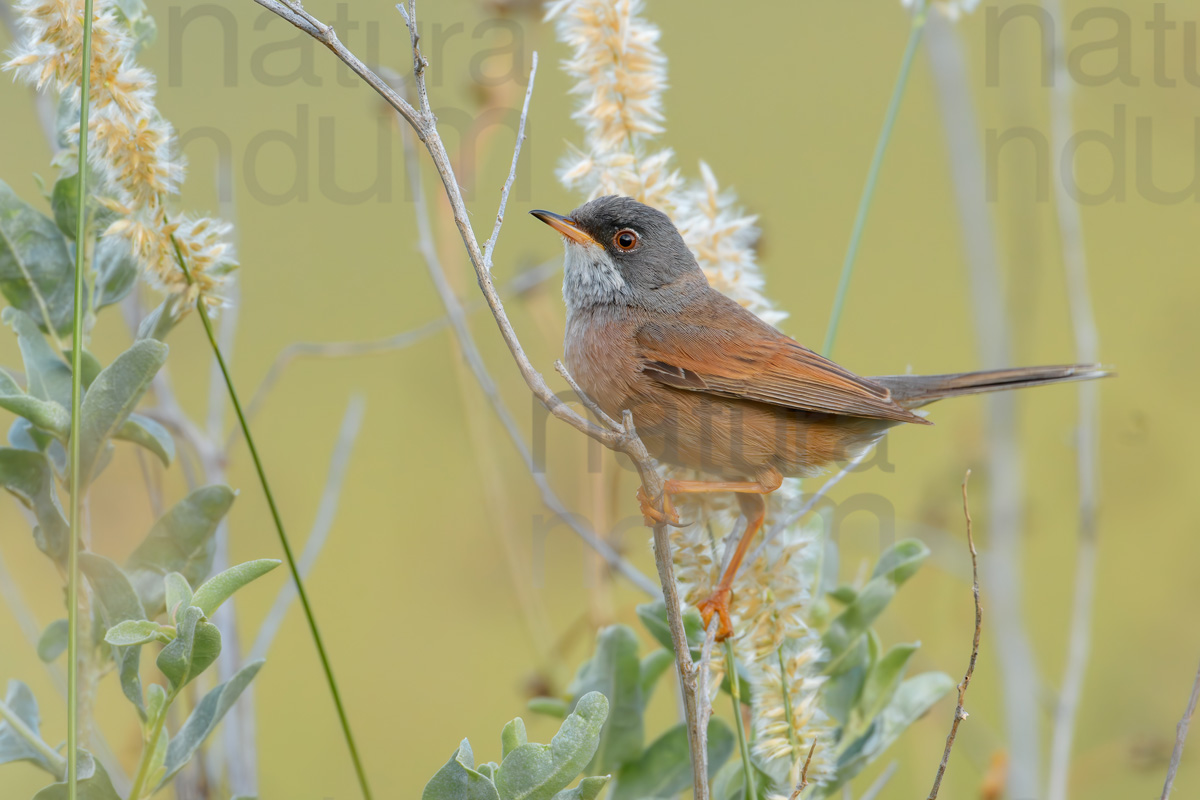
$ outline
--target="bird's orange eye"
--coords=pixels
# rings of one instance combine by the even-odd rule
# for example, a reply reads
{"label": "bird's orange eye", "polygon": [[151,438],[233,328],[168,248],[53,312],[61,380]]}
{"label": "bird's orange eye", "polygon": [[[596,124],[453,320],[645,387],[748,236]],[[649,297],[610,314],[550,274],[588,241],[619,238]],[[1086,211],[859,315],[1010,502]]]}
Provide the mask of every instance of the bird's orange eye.
{"label": "bird's orange eye", "polygon": [[632,250],[638,244],[638,235],[633,230],[627,229],[623,229],[615,235],[613,241],[615,246],[621,250],[626,251]]}

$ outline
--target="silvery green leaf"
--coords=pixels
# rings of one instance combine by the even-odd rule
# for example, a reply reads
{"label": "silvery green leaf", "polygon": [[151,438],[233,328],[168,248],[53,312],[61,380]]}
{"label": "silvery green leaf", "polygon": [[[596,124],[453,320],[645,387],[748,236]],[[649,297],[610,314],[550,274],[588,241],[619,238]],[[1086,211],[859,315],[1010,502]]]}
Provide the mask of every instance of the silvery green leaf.
{"label": "silvery green leaf", "polygon": [[155,641],[171,641],[160,630],[160,626],[154,622],[146,620],[126,620],[108,629],[104,638],[110,645],[125,647],[142,645]]}
{"label": "silvery green leaf", "polygon": [[10,492],[24,505],[32,511],[38,523],[34,533],[37,546],[54,561],[61,563],[65,561],[70,537],[69,526],[59,505],[50,463],[44,454],[23,449],[0,448],[0,486]]}
{"label": "silvery green leaf", "polygon": [[591,760],[597,749],[603,725],[608,713],[608,701],[600,692],[591,692],[579,700],[574,711],[566,720],[548,745],[528,743],[517,748],[506,757],[495,775],[495,785],[502,800],[549,800],[569,785]]}
{"label": "silvery green leaf", "polygon": [[[0,765],[16,761],[28,761],[55,775],[53,765],[6,722],[0,719]],[[24,724],[36,735],[40,735],[40,716],[36,700],[28,686],[17,680],[9,680],[5,703]]]}
{"label": "silvery green leaf", "polygon": [[586,770],[588,774],[614,773],[625,762],[635,758],[641,752],[644,738],[644,730],[637,637],[631,629],[623,625],[614,625],[603,629],[598,634],[595,653],[591,659],[582,665],[568,690],[572,696],[578,698],[592,692],[601,692],[609,700],[609,713],[603,728],[595,757]]}
{"label": "silvery green leaf", "polygon": [[[79,554],[79,565],[91,585],[106,627],[111,628],[126,620],[145,620],[147,615],[137,595],[125,574],[114,563],[99,555],[85,552]],[[120,647],[114,646],[113,653],[123,693],[136,707],[143,719],[146,719],[139,672],[141,646]]]}
{"label": "silvery green leaf", "polygon": [[249,685],[265,662],[259,659],[246,665],[226,682],[217,686],[207,693],[175,735],[168,746],[165,762],[165,773],[158,786],[166,784],[191,758],[197,749],[210,734],[239,697]]}
{"label": "silvery green leaf", "polygon": [[429,781],[424,788],[421,796],[421,800],[501,800],[492,778],[475,769],[473,754],[469,742],[464,738],[448,761]]}
{"label": "silvery green leaf", "polygon": [[192,590],[186,579],[180,573],[172,572],[164,576],[163,584],[164,588],[165,608],[169,621],[174,624],[179,611],[183,610],[192,605]]}
{"label": "silvery green leaf", "polygon": [[521,718],[517,717],[506,724],[502,732],[502,759],[518,747],[527,743],[528,741],[525,725]]}
{"label": "silvery green leaf", "polygon": [[852,601],[830,624],[822,638],[822,644],[830,654],[830,669],[836,668],[836,661],[857,638],[865,633],[894,596],[898,588],[915,573],[929,553],[928,547],[916,540],[904,540],[891,547],[881,556],[873,576]]}
{"label": "silvery green leaf", "polygon": [[104,447],[125,422],[165,361],[167,354],[167,346],[154,340],[142,340],[136,342],[126,351],[119,356],[95,378],[83,399],[80,424],[80,468],[81,482],[86,485],[94,476],[98,460]]}
{"label": "silvery green leaf", "polygon": [[17,335],[25,372],[27,393],[39,399],[53,401],[68,409],[71,404],[71,371],[67,362],[51,348],[30,316],[15,308],[9,307],[0,312],[0,320],[11,327]]}
{"label": "silvery green leaf", "polygon": [[875,662],[866,678],[859,703],[859,715],[865,720],[874,719],[890,702],[902,680],[910,659],[920,646],[920,642],[908,644],[896,644]]}
{"label": "silvery green leaf", "polygon": [[184,315],[189,307],[184,304],[182,295],[176,294],[167,297],[140,322],[136,336],[137,340],[148,339],[163,341]]}
{"label": "silvery green leaf", "polygon": [[127,241],[114,236],[100,237],[97,242],[94,255],[94,265],[96,276],[94,307],[96,311],[121,301],[131,292],[136,282],[139,270],[137,261],[133,256]]}
{"label": "silvery green leaf", "polygon": [[25,311],[44,331],[47,318],[55,333],[65,334],[70,331],[73,320],[74,263],[64,238],[54,222],[21,200],[6,183],[0,180],[0,290],[14,309]]}
{"label": "silvery green leaf", "polygon": [[0,368],[0,407],[27,419],[35,426],[51,433],[59,439],[65,439],[69,430],[70,420],[69,412],[63,407],[52,401],[38,399],[25,393],[8,373]]}
{"label": "silvery green leaf", "polygon": [[130,556],[124,567],[151,617],[164,612],[163,577],[170,572],[179,572],[192,586],[203,582],[211,569],[214,544],[213,536],[221,520],[228,511],[235,497],[234,492],[226,486],[212,485],[195,490],[156,521],[143,541]]}
{"label": "silvery green leaf", "polygon": [[176,692],[201,673],[216,660],[220,653],[221,641],[219,630],[205,619],[202,610],[194,606],[190,606],[181,613],[176,628],[176,637],[160,651],[156,661],[158,668],[170,681],[172,689]]}
{"label": "silvery green leaf", "polygon": [[942,673],[928,672],[906,680],[897,689],[891,701],[860,736],[842,746],[838,756],[835,778],[821,787],[826,797],[856,775],[867,765],[878,757],[916,720],[924,714],[955,685],[950,677]]}
{"label": "silvery green leaf", "polygon": [[[638,758],[625,764],[617,775],[617,781],[609,800],[670,800],[691,787],[693,781],[690,752],[686,725],[681,723],[670,729],[649,746]],[[735,745],[735,737],[727,725],[717,718],[711,718],[708,727],[708,773],[711,781],[732,753]]]}
{"label": "silvery green leaf", "polygon": [[595,800],[601,792],[610,779],[610,775],[584,777],[576,787],[562,791],[553,796],[553,800]]}
{"label": "silvery green leaf", "polygon": [[830,717],[845,725],[851,721],[852,710],[858,706],[861,694],[871,668],[867,637],[859,637],[842,655],[837,661],[827,681],[822,687],[820,695],[822,707]]}
{"label": "silvery green leaf", "polygon": [[[102,765],[91,756],[87,751],[80,749],[78,753],[77,766],[77,789],[76,800],[121,800]],[[67,783],[59,782],[46,787],[35,794],[32,800],[68,800],[69,796]]]}
{"label": "silvery green leaf", "polygon": [[199,608],[208,616],[212,616],[216,609],[235,592],[247,584],[277,567],[281,562],[275,559],[260,559],[233,566],[209,579],[196,590],[192,598],[191,604]]}
{"label": "silvery green leaf", "polygon": [[164,426],[150,418],[136,413],[131,413],[114,436],[115,439],[132,442],[141,446],[157,456],[165,467],[169,467],[174,458],[175,452],[174,439]]}
{"label": "silvery green leaf", "polygon": [[69,625],[67,619],[59,619],[50,623],[43,631],[37,644],[37,652],[40,659],[44,662],[49,663],[54,661],[67,649]]}

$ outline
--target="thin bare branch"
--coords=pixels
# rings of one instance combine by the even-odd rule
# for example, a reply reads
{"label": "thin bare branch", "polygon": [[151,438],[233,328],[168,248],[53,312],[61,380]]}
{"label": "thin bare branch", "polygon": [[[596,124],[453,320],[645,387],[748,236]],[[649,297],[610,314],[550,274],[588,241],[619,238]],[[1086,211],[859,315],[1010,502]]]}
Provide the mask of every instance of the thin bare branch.
{"label": "thin bare branch", "polygon": [[968,483],[971,472],[968,470],[962,483],[962,501],[966,527],[966,535],[972,562],[973,592],[975,612],[975,624],[972,648],[968,666],[963,679],[958,686],[958,699],[951,728],[948,735],[943,755],[928,800],[936,800],[961,721],[967,718],[968,714],[965,710],[965,696],[974,671],[978,655],[982,624],[982,615],[978,574],[977,553],[973,539],[972,522],[968,499]]}
{"label": "thin bare branch", "polygon": [[1160,800],[1169,800],[1173,784],[1182,756],[1191,721],[1195,713],[1200,695],[1200,667],[1198,669],[1187,707],[1176,729],[1176,739]]}
{"label": "thin bare branch", "polygon": [[[354,396],[348,403],[331,456],[326,479],[315,517],[298,562],[302,577],[308,577],[331,532],[339,503],[353,447],[361,430],[366,404],[363,396]],[[281,586],[269,612],[263,620],[247,658],[251,660],[265,658],[296,596],[295,583],[288,581]]]}
{"label": "thin bare branch", "polygon": [[485,266],[490,272],[492,264],[492,256],[503,222],[508,199],[512,186],[515,181],[517,168],[522,145],[526,137],[525,131],[538,63],[538,53],[534,51],[531,57],[531,69],[519,122],[519,126],[511,162],[510,171],[503,186],[493,229],[485,245],[483,254]]}
{"label": "thin bare branch", "polygon": [[419,165],[414,148],[408,136],[403,134],[407,170],[412,188],[418,235],[417,244],[438,294],[446,310],[449,322],[464,358],[483,392],[537,485],[545,505],[561,519],[593,549],[603,557],[610,567],[649,594],[656,595],[659,588],[618,554],[610,544],[584,524],[577,515],[570,512],[551,487],[543,471],[538,467],[520,429],[500,394],[499,390],[484,361],[469,327],[463,307],[448,280],[436,248]]}
{"label": "thin bare branch", "polygon": [[799,781],[789,800],[798,800],[801,794],[808,785],[808,770],[816,748],[818,740],[815,737],[803,765]]}
{"label": "thin bare branch", "polygon": [[[504,341],[529,389],[552,415],[609,448],[625,454],[634,462],[646,494],[662,502],[663,480],[642,441],[638,438],[631,414],[625,411],[620,429],[598,426],[585,418],[556,396],[529,360],[507,316],[470,223],[470,219],[448,155],[429,108],[424,79],[425,61],[420,52],[413,1],[402,13],[410,31],[413,53],[413,68],[421,110],[414,108],[342,45],[330,27],[319,22],[300,7],[275,0],[255,0],[259,3],[320,41],[383,97],[412,127],[430,155],[441,180],[461,238],[473,266],[478,283]],[[681,605],[675,581],[666,524],[653,526],[655,559],[665,603],[687,717],[697,800],[708,800],[707,775],[698,767],[704,762],[696,747],[698,741],[695,674],[682,621]],[[544,477],[535,472],[540,487],[546,485]],[[617,567],[625,562],[615,559]],[[611,553],[606,543],[600,544]],[[459,343],[470,341],[466,336]]]}
{"label": "thin bare branch", "polygon": [[[1016,393],[1000,392],[986,398],[987,472],[989,483],[989,551],[985,571],[988,577],[992,627],[1003,690],[1004,718],[1009,753],[1008,786],[1012,797],[1037,797],[1041,796],[1042,712],[1038,699],[1042,683],[1022,610],[1022,524],[1025,502],[1016,414]],[[986,195],[986,165],[980,142],[980,125],[968,80],[969,71],[959,34],[943,15],[930,14],[926,41],[946,135],[947,153],[960,217],[979,356],[982,368],[1010,366],[1014,333],[1008,319],[996,233]]]}

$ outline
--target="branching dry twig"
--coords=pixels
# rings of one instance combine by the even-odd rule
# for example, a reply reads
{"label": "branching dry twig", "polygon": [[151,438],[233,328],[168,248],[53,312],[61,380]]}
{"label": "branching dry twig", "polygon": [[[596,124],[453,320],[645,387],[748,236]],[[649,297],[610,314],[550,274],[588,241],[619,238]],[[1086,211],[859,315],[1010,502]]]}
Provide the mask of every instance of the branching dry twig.
{"label": "branching dry twig", "polygon": [[1195,713],[1200,695],[1200,667],[1198,669],[1187,707],[1176,729],[1176,738],[1169,766],[1160,800],[1169,800],[1173,784],[1183,753],[1184,747],[1191,721]]}
{"label": "branching dry twig", "polygon": [[796,787],[791,795],[790,800],[798,800],[801,794],[808,785],[808,770],[817,745],[817,740],[815,737],[802,768],[801,775]]}
{"label": "branching dry twig", "polygon": [[[552,415],[612,450],[625,454],[635,465],[647,496],[663,499],[663,480],[637,432],[631,414],[626,410],[620,425],[594,425],[556,396],[527,357],[508,318],[491,277],[488,262],[472,230],[466,206],[428,100],[424,78],[426,62],[420,51],[415,16],[415,2],[410,2],[407,9],[398,6],[410,30],[418,107],[414,107],[342,45],[332,27],[320,22],[300,6],[278,0],[254,0],[258,3],[321,42],[369,85],[407,121],[429,153],[445,189],[459,233],[471,261],[480,289],[490,308],[500,333],[529,389]],[[684,629],[666,524],[653,526],[654,550],[684,699],[697,800],[708,800],[707,775],[701,766],[704,762],[703,731],[697,728],[698,704],[706,699],[696,697],[696,677]],[[497,226],[502,220],[502,214],[497,213]]]}
{"label": "branching dry twig", "polygon": [[975,627],[971,654],[964,678],[958,686],[958,699],[951,728],[947,738],[945,749],[928,800],[936,800],[961,721],[968,716],[964,706],[966,693],[974,671],[978,655],[982,624],[982,616],[978,575],[977,553],[973,539],[972,520],[969,507],[967,490],[970,473],[968,469],[962,484],[962,495],[963,511],[966,523],[966,534],[972,562],[973,592],[975,612]]}

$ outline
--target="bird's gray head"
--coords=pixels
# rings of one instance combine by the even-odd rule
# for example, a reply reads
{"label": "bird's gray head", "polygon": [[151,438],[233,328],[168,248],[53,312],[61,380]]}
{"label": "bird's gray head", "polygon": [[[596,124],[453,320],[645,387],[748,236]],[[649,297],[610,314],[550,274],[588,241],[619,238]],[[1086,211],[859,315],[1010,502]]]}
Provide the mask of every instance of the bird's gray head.
{"label": "bird's gray head", "polygon": [[565,216],[538,210],[530,212],[563,235],[565,251],[564,298],[570,310],[602,305],[636,306],[658,310],[677,308],[690,293],[706,285],[704,276],[675,226],[664,213],[628,197],[605,196],[586,203]]}

